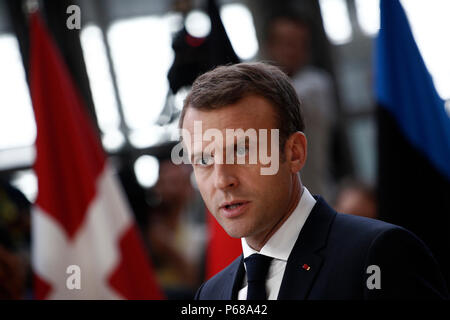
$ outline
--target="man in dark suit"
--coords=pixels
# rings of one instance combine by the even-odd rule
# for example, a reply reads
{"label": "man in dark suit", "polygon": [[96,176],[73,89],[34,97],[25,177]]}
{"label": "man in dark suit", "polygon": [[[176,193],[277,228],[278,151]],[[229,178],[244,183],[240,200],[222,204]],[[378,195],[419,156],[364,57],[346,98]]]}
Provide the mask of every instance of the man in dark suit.
{"label": "man in dark suit", "polygon": [[230,66],[219,67],[198,77],[185,101],[180,121],[183,141],[193,166],[197,184],[208,209],[231,237],[241,238],[244,253],[222,271],[201,286],[196,295],[196,299],[333,299],[416,298],[448,298],[448,292],[438,266],[426,246],[415,236],[403,228],[376,220],[336,213],[320,196],[312,196],[302,184],[299,174],[307,159],[307,141],[303,132],[305,127],[298,98],[287,76],[277,68],[263,63],[244,63]]}

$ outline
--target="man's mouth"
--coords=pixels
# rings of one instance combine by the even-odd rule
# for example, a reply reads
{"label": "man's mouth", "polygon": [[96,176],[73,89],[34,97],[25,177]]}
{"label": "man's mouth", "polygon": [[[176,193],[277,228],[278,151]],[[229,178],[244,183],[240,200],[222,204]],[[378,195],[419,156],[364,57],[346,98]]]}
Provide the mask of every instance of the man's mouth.
{"label": "man's mouth", "polygon": [[228,209],[233,209],[238,207],[242,205],[244,203],[235,203],[237,204],[229,205],[225,205],[225,208]]}
{"label": "man's mouth", "polygon": [[236,200],[229,202],[225,203],[220,206],[220,209],[225,217],[230,218],[236,217],[237,216],[243,213],[247,208],[250,202],[249,201],[241,200]]}

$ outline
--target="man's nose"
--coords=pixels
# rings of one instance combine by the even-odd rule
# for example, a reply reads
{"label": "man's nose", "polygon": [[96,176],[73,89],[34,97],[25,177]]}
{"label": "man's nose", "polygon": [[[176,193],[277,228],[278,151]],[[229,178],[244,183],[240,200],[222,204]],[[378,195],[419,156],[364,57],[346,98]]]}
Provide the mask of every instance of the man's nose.
{"label": "man's nose", "polygon": [[237,187],[239,185],[239,181],[236,175],[235,174],[234,165],[230,164],[214,164],[214,176],[215,174],[214,180],[215,178],[214,184],[217,189],[225,190]]}

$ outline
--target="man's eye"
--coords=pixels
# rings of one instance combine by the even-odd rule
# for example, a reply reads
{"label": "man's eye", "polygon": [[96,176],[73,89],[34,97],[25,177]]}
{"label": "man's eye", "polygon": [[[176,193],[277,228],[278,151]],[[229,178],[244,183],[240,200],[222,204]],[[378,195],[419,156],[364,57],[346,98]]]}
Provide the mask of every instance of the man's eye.
{"label": "man's eye", "polygon": [[245,156],[247,154],[248,150],[248,148],[244,146],[239,146],[241,147],[237,147],[236,151],[236,155],[239,156]]}
{"label": "man's eye", "polygon": [[212,164],[213,162],[213,158],[209,156],[203,156],[196,159],[195,164],[201,166],[208,166]]}

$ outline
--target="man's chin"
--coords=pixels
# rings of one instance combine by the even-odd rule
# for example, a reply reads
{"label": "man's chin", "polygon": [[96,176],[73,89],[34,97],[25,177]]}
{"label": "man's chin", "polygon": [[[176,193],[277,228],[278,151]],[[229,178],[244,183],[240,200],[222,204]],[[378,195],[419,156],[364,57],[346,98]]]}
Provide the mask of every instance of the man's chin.
{"label": "man's chin", "polygon": [[238,232],[234,230],[229,231],[225,229],[226,232],[230,237],[235,238],[241,238],[246,236],[241,232]]}
{"label": "man's chin", "polygon": [[224,226],[222,225],[223,228],[228,235],[233,238],[245,238],[249,233],[244,230],[243,230],[240,228],[236,228],[232,226]]}

